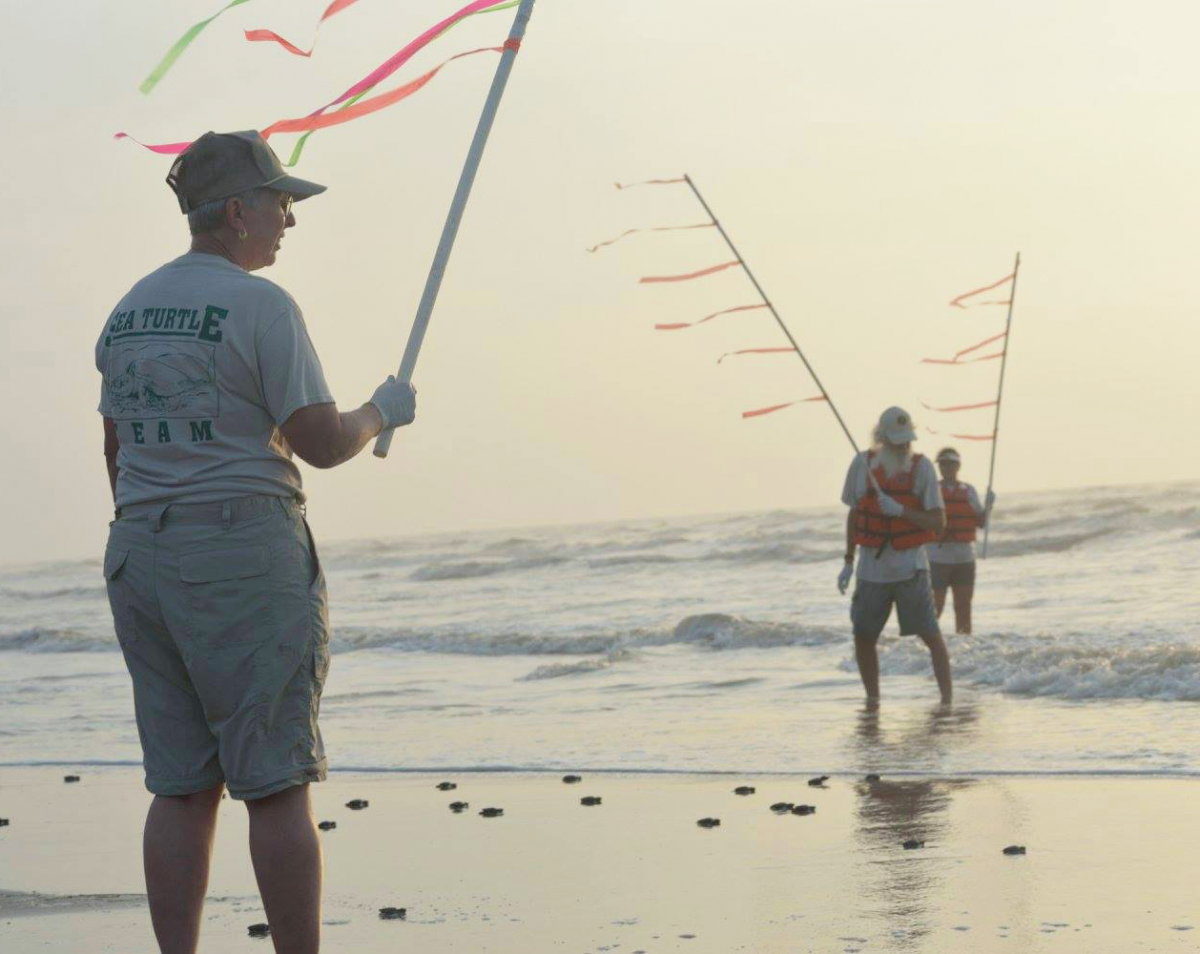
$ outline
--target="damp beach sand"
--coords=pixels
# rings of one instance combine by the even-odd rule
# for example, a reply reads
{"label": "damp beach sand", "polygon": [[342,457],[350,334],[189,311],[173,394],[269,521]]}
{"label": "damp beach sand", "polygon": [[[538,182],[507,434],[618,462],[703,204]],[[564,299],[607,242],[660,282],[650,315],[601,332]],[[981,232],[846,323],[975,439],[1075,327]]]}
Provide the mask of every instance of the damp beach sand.
{"label": "damp beach sand", "polygon": [[[326,855],[325,945],[329,951],[621,952],[971,951],[1195,951],[1200,939],[1193,877],[1196,780],[1163,778],[1047,777],[934,778],[833,776],[822,786],[807,785],[809,776],[582,773],[582,781],[565,785],[560,773],[337,773],[313,790],[317,818],[338,823],[321,835]],[[0,768],[0,869],[0,949],[5,951],[152,952],[140,870],[141,821],[148,799],[133,768],[93,768],[76,784],[63,784],[63,768]],[[269,950],[270,942],[249,937],[249,926],[264,921],[247,855],[245,810],[227,799],[223,803],[200,950]],[[775,813],[779,801],[816,806],[811,814]],[[405,908],[405,918],[380,918],[384,907]],[[1002,853],[1010,844],[1027,847],[1022,857]],[[345,806],[356,797],[369,803],[357,812]],[[481,817],[484,808],[503,808],[499,817]],[[701,818],[719,818],[720,826],[699,827]],[[453,791],[437,790],[442,780],[458,783]],[[457,814],[449,803],[468,802]]]}

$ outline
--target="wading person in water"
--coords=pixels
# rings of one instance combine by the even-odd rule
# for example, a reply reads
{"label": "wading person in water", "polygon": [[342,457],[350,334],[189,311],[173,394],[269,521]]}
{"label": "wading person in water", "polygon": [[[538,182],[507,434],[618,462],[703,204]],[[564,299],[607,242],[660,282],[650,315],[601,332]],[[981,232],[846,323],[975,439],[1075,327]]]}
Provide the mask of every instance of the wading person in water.
{"label": "wading person in water", "polygon": [[981,504],[974,486],[957,480],[962,460],[956,450],[948,447],[938,452],[937,465],[942,477],[940,485],[946,513],[946,527],[939,541],[928,545],[931,581],[938,618],[942,615],[948,587],[952,591],[956,633],[969,635],[972,631],[971,610],[976,571],[976,557],[974,543],[977,529],[985,526],[995,500],[995,494],[989,490],[985,506]]}
{"label": "wading person in water", "polygon": [[304,515],[304,497],[292,450],[311,465],[328,469],[351,459],[384,428],[410,424],[415,417],[415,391],[389,377],[357,410],[340,413],[329,390],[298,305],[281,287],[251,273],[274,263],[286,231],[296,224],[292,204],[322,192],[326,187],[288,176],[259,133],[204,134],[175,161],[168,179],[192,232],[191,250],[138,281],[113,310],[96,346],[107,463],[116,509],[103,562],[116,633],[130,673],[150,803],[143,848],[148,900],[155,934],[162,952],[189,954],[196,951],[219,801],[224,790],[248,807],[250,854],[277,951],[305,954],[319,950],[322,862],[307,786],[324,779],[328,770],[316,713],[330,661],[325,581]]}
{"label": "wading person in water", "polygon": [[936,540],[945,527],[945,516],[937,478],[930,460],[912,452],[911,443],[916,437],[909,414],[897,406],[884,411],[875,430],[872,450],[855,457],[846,476],[842,499],[848,508],[845,563],[838,579],[839,590],[844,594],[854,574],[856,548],[858,552],[857,575],[851,608],[857,665],[869,700],[879,699],[878,640],[895,604],[901,635],[916,635],[928,646],[942,702],[950,702],[952,690],[950,660],[938,626],[924,545]]}

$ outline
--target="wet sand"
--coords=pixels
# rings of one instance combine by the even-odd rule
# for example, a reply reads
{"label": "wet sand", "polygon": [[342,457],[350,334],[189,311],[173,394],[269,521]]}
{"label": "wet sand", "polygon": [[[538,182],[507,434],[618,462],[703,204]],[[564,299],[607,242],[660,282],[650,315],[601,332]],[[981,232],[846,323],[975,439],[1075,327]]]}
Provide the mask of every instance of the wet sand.
{"label": "wet sand", "polygon": [[[797,777],[582,774],[582,782],[564,785],[559,774],[340,774],[313,789],[316,815],[338,826],[321,834],[326,854],[325,951],[377,952],[688,952],[923,951],[1200,951],[1200,914],[1194,889],[1197,781],[1176,779],[1068,778],[925,779],[885,777],[877,782],[835,776],[818,789]],[[0,768],[0,859],[0,948],[4,951],[153,952],[140,869],[141,824],[148,799],[135,769]],[[222,806],[201,951],[270,951],[270,941],[249,938],[248,925],[264,920],[247,854],[245,811],[227,799]],[[774,814],[769,806],[777,802],[814,805],[813,815]],[[407,908],[405,920],[381,920],[377,912],[387,906]],[[1003,847],[1026,845],[1026,856],[1004,856]],[[344,807],[354,797],[370,801],[365,811]],[[504,809],[502,817],[480,817],[486,806]],[[460,815],[447,808],[455,800],[470,803]],[[700,818],[720,818],[718,827],[700,828]],[[443,779],[458,783],[452,792],[435,788]],[[757,789],[751,796],[733,794],[741,784]],[[77,784],[62,783],[68,771],[83,776]]]}

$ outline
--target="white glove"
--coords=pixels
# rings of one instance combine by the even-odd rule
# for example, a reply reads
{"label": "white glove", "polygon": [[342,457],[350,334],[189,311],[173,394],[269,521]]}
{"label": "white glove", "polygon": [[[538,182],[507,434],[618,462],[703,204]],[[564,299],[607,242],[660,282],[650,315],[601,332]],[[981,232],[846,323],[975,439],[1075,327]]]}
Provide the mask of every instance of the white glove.
{"label": "white glove", "polygon": [[376,389],[369,402],[377,408],[383,421],[383,430],[410,424],[415,420],[416,400],[416,390],[410,384],[397,381],[394,375],[389,375],[385,382]]}
{"label": "white glove", "polygon": [[844,595],[852,579],[854,567],[852,562],[847,561],[839,574],[837,582],[839,592]]}
{"label": "white glove", "polygon": [[879,508],[884,515],[890,517],[902,517],[905,508],[895,500],[886,494],[880,493],[878,496]]}
{"label": "white glove", "polygon": [[994,491],[990,490],[986,493],[985,508],[985,512],[990,513],[991,510],[995,502],[996,498]]}

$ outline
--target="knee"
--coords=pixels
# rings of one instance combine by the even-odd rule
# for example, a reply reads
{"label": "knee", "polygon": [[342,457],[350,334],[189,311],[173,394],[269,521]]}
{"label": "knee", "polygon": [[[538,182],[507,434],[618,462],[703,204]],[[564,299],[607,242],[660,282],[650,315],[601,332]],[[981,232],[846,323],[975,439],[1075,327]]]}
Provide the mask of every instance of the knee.
{"label": "knee", "polygon": [[277,792],[258,798],[246,800],[244,804],[251,815],[255,814],[292,811],[298,810],[307,812],[309,803],[308,784],[292,785]]}
{"label": "knee", "polygon": [[156,801],[160,804],[182,812],[198,815],[211,814],[215,813],[224,791],[224,784],[222,783],[210,789],[183,795],[156,795]]}

